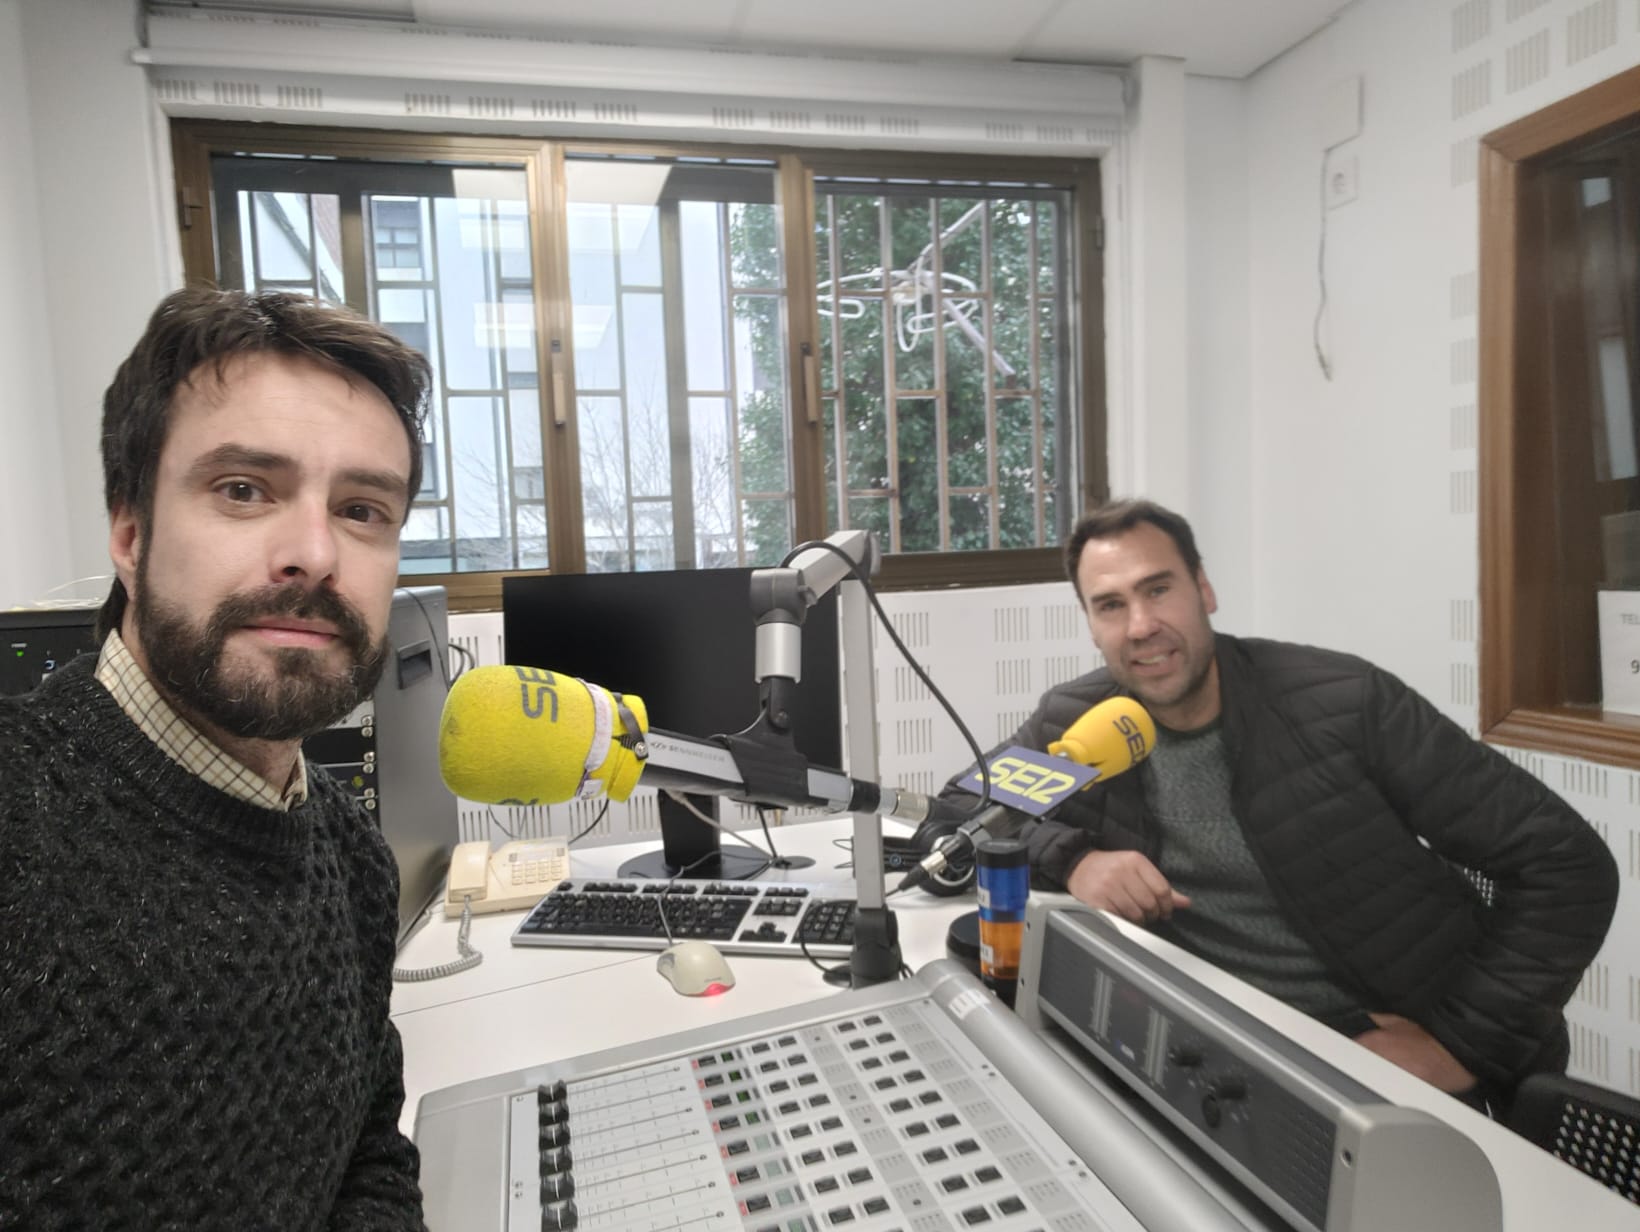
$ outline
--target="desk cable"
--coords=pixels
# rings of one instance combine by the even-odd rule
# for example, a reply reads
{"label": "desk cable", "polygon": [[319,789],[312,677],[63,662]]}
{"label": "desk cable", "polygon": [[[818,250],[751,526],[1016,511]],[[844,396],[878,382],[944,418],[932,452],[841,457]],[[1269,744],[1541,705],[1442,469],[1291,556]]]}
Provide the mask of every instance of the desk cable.
{"label": "desk cable", "polygon": [[407,968],[395,966],[392,971],[392,978],[399,982],[420,982],[446,977],[475,967],[483,962],[483,954],[472,947],[469,940],[472,919],[471,896],[465,896],[463,903],[463,909],[457,939],[457,949],[459,957],[444,964],[421,968]]}

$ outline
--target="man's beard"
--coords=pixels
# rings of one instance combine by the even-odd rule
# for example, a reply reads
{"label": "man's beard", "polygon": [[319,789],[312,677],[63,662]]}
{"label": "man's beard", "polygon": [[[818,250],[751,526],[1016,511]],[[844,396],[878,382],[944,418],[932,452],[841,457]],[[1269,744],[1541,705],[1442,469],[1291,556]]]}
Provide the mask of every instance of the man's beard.
{"label": "man's beard", "polygon": [[[330,726],[372,693],[382,673],[388,649],[387,638],[373,646],[363,618],[343,598],[324,588],[310,593],[295,585],[277,585],[228,597],[219,604],[203,627],[193,624],[183,612],[157,598],[148,584],[145,556],[138,561],[135,603],[138,636],[156,686],[180,709],[235,737],[283,742],[303,739]],[[323,652],[285,646],[272,652],[269,675],[247,667],[232,667],[224,660],[227,636],[254,620],[272,616],[324,621],[333,626],[350,663],[339,671],[327,665]]]}

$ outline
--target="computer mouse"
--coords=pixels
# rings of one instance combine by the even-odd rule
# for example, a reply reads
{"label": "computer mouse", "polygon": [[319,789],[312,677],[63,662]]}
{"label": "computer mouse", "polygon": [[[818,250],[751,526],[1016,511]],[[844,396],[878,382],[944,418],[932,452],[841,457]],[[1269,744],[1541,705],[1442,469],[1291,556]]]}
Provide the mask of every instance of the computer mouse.
{"label": "computer mouse", "polygon": [[661,953],[657,961],[657,971],[671,983],[677,993],[689,996],[713,996],[727,991],[735,985],[735,978],[722,954],[708,942],[701,940],[686,940],[674,944]]}

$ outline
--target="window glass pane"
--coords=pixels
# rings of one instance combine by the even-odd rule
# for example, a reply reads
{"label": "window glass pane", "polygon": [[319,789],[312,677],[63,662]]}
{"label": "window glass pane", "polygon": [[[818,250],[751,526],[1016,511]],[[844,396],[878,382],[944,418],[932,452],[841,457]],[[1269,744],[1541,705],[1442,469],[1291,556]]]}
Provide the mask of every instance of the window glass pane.
{"label": "window glass pane", "polygon": [[1636,478],[1636,438],[1631,376],[1626,341],[1621,335],[1599,338],[1596,346],[1599,366],[1603,438],[1598,444],[1605,446],[1598,460],[1598,478],[1606,481]]}
{"label": "window glass pane", "polygon": [[738,529],[736,523],[737,459],[732,444],[734,440],[729,400],[719,397],[691,397],[690,402],[690,432],[695,492],[695,566],[700,567],[735,564],[738,560]]}
{"label": "window glass pane", "polygon": [[306,195],[296,193],[263,193],[254,194],[254,220],[259,280],[265,285],[276,282],[311,284],[312,270],[310,255],[311,232]]}
{"label": "window glass pane", "polygon": [[843,323],[843,345],[847,416],[844,428],[844,447],[847,464],[845,482],[849,490],[888,486],[887,453],[887,422],[881,371],[882,341],[879,306],[871,315]]}
{"label": "window glass pane", "polygon": [[[541,499],[544,495],[544,463],[541,439],[539,394],[532,388],[510,390],[507,398],[511,439],[511,465],[515,476],[514,489],[520,499]],[[526,484],[521,484],[516,477],[526,473],[534,477]]]}
{"label": "window glass pane", "polygon": [[661,282],[660,259],[659,211],[652,205],[617,204],[616,209],[616,227],[620,243],[620,266],[622,282],[626,285],[659,286]]}
{"label": "window glass pane", "polygon": [[781,305],[777,296],[739,296],[735,299],[735,366],[739,405],[743,491],[784,494],[789,487],[788,453],[785,411],[784,336]]}
{"label": "window glass pane", "polygon": [[501,399],[494,397],[451,397],[447,404],[447,421],[450,433],[452,510],[458,560],[468,569],[510,568],[510,548],[504,541],[505,509],[498,477],[507,473],[499,432],[501,421]]}
{"label": "window glass pane", "polygon": [[887,544],[890,540],[890,516],[888,499],[881,497],[853,496],[848,501],[850,527],[871,531],[881,544]]}
{"label": "window glass pane", "polygon": [[[1055,461],[1075,456],[1064,428],[1073,422],[1063,399],[1069,395],[1068,304],[1059,290],[1066,280],[1051,267],[1067,249],[1053,231],[1071,197],[1065,190],[1012,185],[988,195],[981,186],[956,189],[904,180],[878,184],[821,178],[817,249],[850,255],[836,286],[818,285],[822,332],[837,330],[838,362],[826,366],[843,393],[846,466],[827,472],[839,490],[828,494],[827,509],[851,508],[848,498],[880,483],[875,471],[889,466],[888,441],[894,441],[891,552],[1041,547],[1057,542],[1057,523],[1039,512],[1074,504],[1075,478]],[[886,296],[878,298],[875,274],[865,273],[869,244],[881,245],[878,220],[886,220],[891,261]],[[1005,442],[993,422],[1002,395],[1014,398]],[[900,392],[892,418],[880,408],[885,388]]]}
{"label": "window glass pane", "polygon": [[1001,548],[1021,548],[1038,544],[1037,512],[1035,507],[1036,479],[1035,460],[1039,451],[1035,440],[1033,403],[1026,399],[998,399],[996,411],[998,468],[998,511]]}
{"label": "window glass pane", "polygon": [[498,202],[498,215],[494,241],[499,258],[501,278],[506,282],[518,284],[529,284],[533,282],[527,204],[522,200],[505,199]]}
{"label": "window glass pane", "polygon": [[779,237],[779,213],[772,203],[748,203],[729,206],[733,242],[733,269],[735,286],[739,288],[774,289],[782,285]]}
{"label": "window glass pane", "polygon": [[662,570],[674,568],[676,562],[673,549],[672,519],[670,505],[648,502],[634,504],[634,550],[632,565],[633,570]]}
{"label": "window glass pane", "polygon": [[986,291],[984,251],[987,214],[986,202],[963,199],[944,199],[939,202],[941,263],[946,284],[967,291]]}
{"label": "window glass pane", "polygon": [[1062,259],[1059,232],[1061,214],[1054,201],[1040,201],[1034,203],[1037,217],[1037,251],[1036,274],[1039,290],[1043,293],[1050,293],[1056,290],[1058,285],[1058,269]]}
{"label": "window glass pane", "polygon": [[833,312],[827,305],[835,302],[822,296],[819,323],[819,382],[822,392],[831,393],[837,386],[835,340],[840,326]]}
{"label": "window glass pane", "polygon": [[539,569],[548,567],[546,532],[547,519],[545,510],[541,505],[518,506],[516,540],[518,548],[518,558],[517,567],[523,569]]}
{"label": "window glass pane", "polygon": [[990,445],[987,415],[986,353],[978,344],[989,340],[984,311],[979,301],[950,299],[946,301],[948,327],[946,336],[947,410],[946,420],[948,482],[955,487],[984,486],[988,481]]}
{"label": "window glass pane", "polygon": [[1033,230],[1031,202],[1003,201],[993,203],[990,210],[990,264],[993,314],[991,340],[998,388],[1030,389],[1036,367],[1034,350],[1038,338],[1032,322],[1031,283]]}
{"label": "window glass pane", "polygon": [[840,470],[839,461],[840,447],[837,418],[837,398],[827,396],[823,401],[823,470],[826,510],[826,526],[833,527],[839,526],[838,505],[838,478]]}
{"label": "window glass pane", "polygon": [[444,341],[444,377],[451,390],[482,390],[500,386],[499,350],[505,345],[505,335],[495,305],[498,291],[494,255],[483,247],[493,213],[481,202],[442,199],[435,202],[435,242],[440,330]]}
{"label": "window glass pane", "polygon": [[307,293],[331,303],[345,302],[341,257],[339,199],[335,194],[241,189],[223,194],[220,199],[224,268],[222,285],[253,289],[284,289]]}
{"label": "window glass pane", "polygon": [[444,509],[438,508],[418,507],[412,509],[401,536],[401,551],[400,570],[404,573],[445,573],[454,571],[453,553],[447,547],[449,535],[448,524]]}
{"label": "window glass pane", "polygon": [[371,232],[373,242],[372,254],[378,282],[425,280],[424,237],[426,233],[426,203],[422,198],[372,197],[370,204]]}
{"label": "window glass pane", "polygon": [[577,385],[584,390],[611,390],[620,388],[619,332],[616,323],[616,268],[613,238],[614,213],[610,205],[570,202],[567,218],[574,346],[574,363]]}
{"label": "window glass pane", "polygon": [[538,385],[539,377],[536,368],[536,324],[533,292],[528,288],[504,288],[501,293],[504,346],[503,361],[507,387],[511,389],[532,388]]}
{"label": "window glass pane", "polygon": [[895,386],[902,390],[925,391],[935,389],[935,337],[943,287],[938,268],[939,252],[933,224],[933,202],[921,197],[899,197],[886,200],[894,262],[890,278],[894,346],[884,358],[893,366]]}
{"label": "window glass pane", "polygon": [[834,223],[840,272],[833,275],[841,291],[880,290],[883,284],[880,203],[876,197],[868,194],[851,194],[835,198],[833,204]]}
{"label": "window glass pane", "polygon": [[937,404],[932,400],[901,399],[898,404],[896,432],[898,509],[898,550],[907,552],[932,551],[940,549],[941,513]]}
{"label": "window glass pane", "polygon": [[952,550],[982,550],[991,545],[989,521],[989,497],[983,494],[953,494],[950,499],[950,520],[949,525]]}
{"label": "window glass pane", "polygon": [[744,503],[743,515],[745,526],[746,554],[745,565],[764,567],[777,566],[794,545],[791,523],[791,504],[784,500],[749,500]]}
{"label": "window glass pane", "polygon": [[[1640,196],[1640,128],[1559,159],[1542,174],[1540,211],[1546,223],[1543,282],[1542,321],[1548,336],[1532,340],[1532,376],[1522,385],[1528,399],[1547,403],[1540,413],[1553,442],[1537,461],[1537,478],[1552,495],[1553,550],[1531,552],[1525,564],[1534,587],[1548,587],[1559,632],[1538,649],[1558,678],[1556,703],[1640,711],[1640,689],[1625,697],[1629,677],[1611,668],[1627,666],[1629,655],[1604,663],[1599,647],[1618,648],[1618,630],[1600,625],[1600,591],[1640,591],[1640,427],[1636,421],[1637,340],[1634,323],[1640,313],[1635,280],[1640,232],[1633,205]],[[1611,610],[1634,603],[1632,593],[1604,601]]]}
{"label": "window glass pane", "polygon": [[[576,385],[583,409],[596,400],[620,407],[619,416],[603,411],[592,433],[582,424],[583,456],[590,445],[600,456],[583,460],[583,472],[600,480],[585,507],[587,542],[608,568],[667,568],[740,563],[756,552],[746,538],[756,531],[763,543],[789,539],[791,512],[789,408],[779,215],[774,205],[774,166],[642,158],[619,160],[571,151],[565,158],[570,207],[571,289],[576,330]],[[731,286],[767,288],[766,295],[732,295]],[[608,462],[618,455],[623,461],[619,491]],[[744,519],[753,495],[760,522],[754,527]]]}
{"label": "window glass pane", "polygon": [[688,384],[692,390],[722,390],[727,383],[725,362],[724,255],[719,226],[720,210],[714,202],[684,202],[679,205]]}
{"label": "window glass pane", "polygon": [[622,296],[623,378],[621,385],[626,397],[628,430],[630,434],[631,485],[634,496],[663,496],[670,493],[672,485],[669,415],[669,394],[666,369],[666,336],[661,299],[658,293],[638,292]]}
{"label": "window glass pane", "polygon": [[836,199],[830,196],[821,196],[815,202],[815,226],[814,245],[816,256],[816,281],[823,301],[828,295],[827,287],[834,290],[832,268],[832,244],[834,229],[831,216]]}
{"label": "window glass pane", "polygon": [[589,572],[630,569],[626,443],[620,398],[582,396],[578,400],[578,421],[585,534]]}
{"label": "window glass pane", "polygon": [[1060,405],[1059,391],[1060,355],[1060,305],[1053,299],[1038,300],[1036,316],[1037,330],[1038,365],[1036,370],[1042,416],[1045,423],[1052,422]]}

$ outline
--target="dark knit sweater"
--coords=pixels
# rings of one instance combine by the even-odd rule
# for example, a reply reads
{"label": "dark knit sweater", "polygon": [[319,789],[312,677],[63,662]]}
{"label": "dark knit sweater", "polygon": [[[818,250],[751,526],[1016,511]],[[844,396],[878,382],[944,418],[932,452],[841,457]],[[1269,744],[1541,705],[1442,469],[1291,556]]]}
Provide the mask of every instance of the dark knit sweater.
{"label": "dark knit sweater", "polygon": [[92,676],[93,656],[84,656],[25,697],[0,700],[0,1229],[421,1229],[416,1150],[396,1129],[403,1096],[399,1040],[387,1017],[397,898],[395,867],[379,834],[333,781],[314,771],[308,801],[286,814],[242,803],[198,780],[160,752]]}

